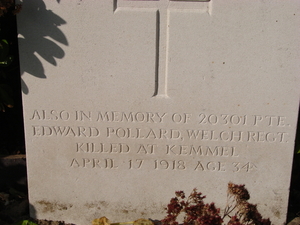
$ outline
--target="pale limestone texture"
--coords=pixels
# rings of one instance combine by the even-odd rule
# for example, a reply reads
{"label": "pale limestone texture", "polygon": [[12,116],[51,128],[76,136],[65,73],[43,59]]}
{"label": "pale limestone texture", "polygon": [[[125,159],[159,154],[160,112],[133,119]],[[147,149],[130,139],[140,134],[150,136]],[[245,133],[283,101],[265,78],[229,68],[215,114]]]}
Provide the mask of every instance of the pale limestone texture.
{"label": "pale limestone texture", "polygon": [[109,0],[93,1],[89,0],[59,1],[26,0],[23,4],[23,10],[18,16],[18,25],[20,36],[20,55],[23,84],[23,96],[31,215],[40,219],[62,220],[79,225],[89,224],[95,218],[106,216],[113,222],[134,220],[140,218],[162,219],[165,214],[165,208],[175,191],[183,190],[188,194],[195,187],[207,196],[206,202],[214,201],[218,207],[225,208],[227,183],[245,184],[251,195],[250,202],[256,204],[264,217],[269,217],[275,225],[283,225],[286,216],[299,98],[299,55],[300,31],[299,2],[295,0],[244,0],[213,0],[209,2],[192,1],[139,1]]}

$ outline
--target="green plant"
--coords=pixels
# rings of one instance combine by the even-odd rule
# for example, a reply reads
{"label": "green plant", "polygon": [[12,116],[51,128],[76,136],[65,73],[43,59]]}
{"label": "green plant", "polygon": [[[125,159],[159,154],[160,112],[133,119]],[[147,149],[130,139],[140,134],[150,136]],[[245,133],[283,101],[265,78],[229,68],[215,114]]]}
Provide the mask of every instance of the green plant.
{"label": "green plant", "polygon": [[19,222],[18,222],[12,225],[37,225],[37,224],[28,220],[24,220]]}

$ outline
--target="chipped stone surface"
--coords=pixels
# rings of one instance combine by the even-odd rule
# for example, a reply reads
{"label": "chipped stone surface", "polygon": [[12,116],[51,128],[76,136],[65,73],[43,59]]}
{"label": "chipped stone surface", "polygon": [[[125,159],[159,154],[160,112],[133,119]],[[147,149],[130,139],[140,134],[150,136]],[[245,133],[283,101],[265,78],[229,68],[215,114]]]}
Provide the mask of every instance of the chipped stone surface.
{"label": "chipped stone surface", "polygon": [[296,0],[248,1],[224,0],[198,1],[133,1],[117,0],[95,1],[82,0],[70,1],[37,1],[23,1],[23,11],[18,16],[19,41],[23,91],[24,118],[26,130],[26,140],[29,192],[31,215],[38,219],[61,220],[79,225],[89,224],[93,219],[105,216],[112,221],[130,221],[140,218],[162,219],[165,214],[165,208],[176,190],[183,190],[188,194],[195,187],[207,196],[207,202],[214,201],[218,207],[225,207],[227,183],[245,184],[251,195],[250,202],[256,204],[264,217],[270,217],[275,225],[283,224],[286,217],[296,124],[299,104],[299,42],[299,4]]}

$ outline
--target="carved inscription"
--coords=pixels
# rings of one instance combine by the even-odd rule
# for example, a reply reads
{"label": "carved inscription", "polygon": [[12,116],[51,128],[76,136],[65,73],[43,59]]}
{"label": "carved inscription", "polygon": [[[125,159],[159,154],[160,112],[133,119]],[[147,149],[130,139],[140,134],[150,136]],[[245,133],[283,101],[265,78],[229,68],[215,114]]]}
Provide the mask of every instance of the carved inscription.
{"label": "carved inscription", "polygon": [[251,115],[198,113],[158,112],[97,111],[95,111],[38,110],[33,110],[29,118],[32,122],[31,134],[33,138],[74,138],[73,148],[68,150],[73,154],[67,166],[75,169],[132,170],[140,170],[144,169],[158,171],[162,170],[173,171],[213,172],[250,173],[261,169],[258,162],[249,160],[248,156],[252,154],[252,149],[247,147],[250,142],[252,147],[258,144],[275,145],[289,143],[290,136],[287,130],[290,126],[286,117],[281,115]]}
{"label": "carved inscription", "polygon": [[110,111],[78,111],[70,112],[63,110],[33,110],[33,111],[29,119],[36,121],[61,121],[59,122],[68,121],[83,121],[81,122],[89,121],[101,123],[102,122],[127,123],[160,123],[171,122],[175,124],[184,124],[213,125],[221,125],[266,127],[287,127],[291,126],[287,123],[287,119],[285,116],[269,115],[239,115],[235,114],[231,115],[227,114],[215,114],[199,113],[200,114],[183,113],[150,112],[132,112]]}

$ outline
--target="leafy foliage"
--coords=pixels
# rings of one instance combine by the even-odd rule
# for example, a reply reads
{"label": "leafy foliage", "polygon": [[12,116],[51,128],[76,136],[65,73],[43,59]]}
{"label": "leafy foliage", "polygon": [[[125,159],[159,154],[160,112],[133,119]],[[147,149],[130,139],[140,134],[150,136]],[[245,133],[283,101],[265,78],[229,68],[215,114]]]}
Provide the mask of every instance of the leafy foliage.
{"label": "leafy foliage", "polygon": [[11,0],[0,0],[0,126],[0,155],[16,154],[25,153],[23,119],[22,110],[21,89],[20,68],[19,66],[17,29],[16,24],[16,18],[15,14],[21,9],[21,5],[17,5]]}
{"label": "leafy foliage", "polygon": [[21,221],[17,223],[13,224],[16,225],[37,225],[37,224],[28,220],[25,220]]}
{"label": "leafy foliage", "polygon": [[256,205],[250,204],[248,201],[250,197],[249,193],[245,187],[245,185],[237,185],[230,182],[228,185],[227,200],[227,205],[225,208],[223,216],[221,216],[219,208],[216,208],[214,203],[205,204],[203,200],[205,197],[199,192],[195,189],[194,189],[187,199],[183,191],[179,191],[175,192],[176,197],[172,198],[169,203],[167,207],[167,215],[161,222],[162,225],[178,225],[177,218],[180,213],[185,213],[183,225],[222,225],[226,217],[228,217],[230,221],[226,225],[271,225],[270,219],[263,219],[261,215],[258,211]]}
{"label": "leafy foliage", "polygon": [[[10,86],[7,81],[10,73],[9,72],[15,68],[8,68],[11,66],[14,59],[13,55],[11,55],[10,50],[10,40],[5,39],[1,39],[0,42],[0,111],[5,111],[6,107],[11,108],[14,106],[13,96],[13,92],[11,87]],[[0,16],[2,17],[6,15],[6,14],[10,14],[14,15],[19,12],[20,12],[21,8],[21,4],[16,4],[15,5],[14,0],[0,0]]]}
{"label": "leafy foliage", "polygon": [[13,108],[14,102],[12,96],[12,90],[10,86],[5,82],[7,79],[8,74],[5,69],[2,69],[1,67],[9,67],[13,60],[13,56],[9,56],[9,45],[7,40],[3,39],[1,40],[0,40],[0,88],[0,110],[4,112],[5,110],[5,106],[9,108]]}
{"label": "leafy foliage", "polygon": [[[204,203],[205,196],[203,196],[201,192],[197,192],[197,189],[193,189],[190,195],[186,198],[184,191],[175,191],[175,198],[171,198],[170,202],[167,206],[167,216],[158,223],[160,225],[179,225],[177,219],[180,213],[184,213],[183,225],[225,225],[224,219],[227,218],[227,225],[272,225],[270,219],[264,219],[258,211],[256,206],[248,202],[250,198],[249,192],[245,187],[245,185],[239,185],[228,182],[227,203],[222,216],[218,207],[217,209],[214,203]],[[120,225],[124,224],[143,225],[152,225],[154,224],[151,220],[141,219],[131,222],[115,223],[111,223],[105,216],[92,221],[92,225]]]}
{"label": "leafy foliage", "polygon": [[16,4],[15,5],[14,0],[0,0],[0,16],[2,16],[9,12],[11,10],[14,15],[15,15],[20,12],[20,11],[22,7],[22,5],[20,4]]}

